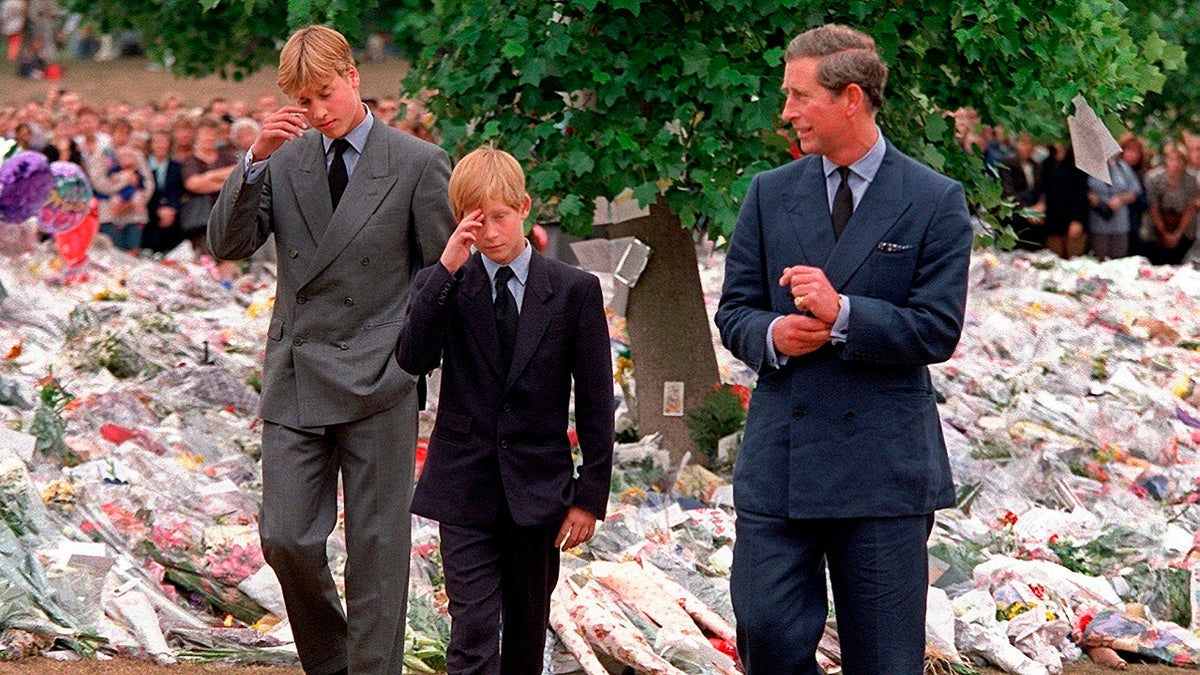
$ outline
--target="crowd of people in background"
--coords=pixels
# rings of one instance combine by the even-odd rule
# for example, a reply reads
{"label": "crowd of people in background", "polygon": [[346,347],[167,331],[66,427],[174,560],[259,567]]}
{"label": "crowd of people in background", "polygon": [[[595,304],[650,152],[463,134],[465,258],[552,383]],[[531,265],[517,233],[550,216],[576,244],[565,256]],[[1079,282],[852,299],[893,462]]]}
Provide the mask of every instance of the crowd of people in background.
{"label": "crowd of people in background", "polygon": [[1110,185],[1077,169],[1072,149],[1066,140],[1040,144],[1027,133],[1007,134],[1003,128],[981,125],[975,112],[965,109],[955,112],[956,130],[965,150],[982,153],[987,166],[999,173],[1004,195],[1020,209],[1011,221],[1021,249],[1048,249],[1064,259],[1087,254],[1101,260],[1141,255],[1156,265],[1200,262],[1200,245],[1195,244],[1200,223],[1200,134],[1185,131],[1154,148],[1135,133],[1125,133],[1119,140],[1121,152],[1109,160]]}
{"label": "crowd of people in background", "polygon": [[[44,100],[0,108],[0,136],[14,140],[20,149],[43,151],[51,161],[71,161],[83,167],[98,197],[101,231],[123,250],[165,253],[188,240],[198,254],[209,254],[204,235],[208,209],[226,177],[257,136],[261,120],[281,105],[277,95],[265,93],[253,101],[213,98],[201,107],[189,106],[179,94],[169,93],[156,102],[133,104],[124,101],[86,102],[76,92],[52,86]],[[1188,132],[1155,148],[1131,132],[1119,139],[1122,152],[1110,160],[1111,186],[1078,170],[1069,142],[1038,143],[1027,133],[1008,134],[1000,127],[982,125],[974,112],[964,108],[953,115],[963,148],[982,153],[986,164],[999,175],[1004,194],[1018,209],[1011,222],[1021,249],[1049,249],[1064,259],[1087,254],[1102,259],[1141,255],[1157,265],[1200,261],[1200,134]],[[434,143],[428,112],[420,100],[365,96],[364,100],[376,117],[406,133]]]}
{"label": "crowd of people in background", "polygon": [[[78,164],[88,176],[98,201],[101,230],[118,247],[133,252],[166,253],[187,240],[198,255],[209,255],[205,234],[209,210],[226,177],[244,156],[257,135],[262,119],[282,105],[275,94],[266,93],[251,101],[213,98],[202,107],[190,107],[180,95],[169,93],[156,102],[137,104],[111,100],[97,105],[83,100],[78,93],[54,86],[44,100],[0,108],[0,135],[15,141],[19,149],[41,151],[51,161],[68,161]],[[377,119],[409,134],[433,143],[427,111],[421,102],[392,96],[375,98],[368,96],[363,99]]]}

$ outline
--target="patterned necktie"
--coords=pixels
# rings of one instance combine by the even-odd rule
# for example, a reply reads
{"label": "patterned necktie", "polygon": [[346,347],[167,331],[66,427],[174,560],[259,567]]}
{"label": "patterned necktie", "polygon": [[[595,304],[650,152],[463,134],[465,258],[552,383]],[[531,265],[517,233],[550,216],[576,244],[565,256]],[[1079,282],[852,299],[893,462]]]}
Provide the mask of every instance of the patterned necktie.
{"label": "patterned necktie", "polygon": [[848,177],[850,173],[849,167],[842,166],[837,168],[841,179],[835,194],[832,209],[832,221],[834,226],[835,238],[840,238],[853,212],[853,196],[848,183]]}
{"label": "patterned necktie", "polygon": [[515,298],[508,286],[508,281],[515,276],[513,270],[507,266],[500,266],[495,273],[495,290],[494,309],[503,364],[506,373],[511,362],[517,333],[519,314]]}
{"label": "patterned necktie", "polygon": [[335,212],[348,182],[348,172],[343,156],[344,151],[350,146],[349,142],[342,137],[331,142],[334,151],[334,155],[328,171],[328,177],[330,193],[333,208]]}

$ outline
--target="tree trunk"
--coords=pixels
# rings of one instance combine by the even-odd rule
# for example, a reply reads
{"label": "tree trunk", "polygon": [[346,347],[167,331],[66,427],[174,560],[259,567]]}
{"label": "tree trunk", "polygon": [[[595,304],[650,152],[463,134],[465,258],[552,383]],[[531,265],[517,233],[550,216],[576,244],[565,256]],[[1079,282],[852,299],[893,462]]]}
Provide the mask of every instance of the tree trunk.
{"label": "tree trunk", "polygon": [[[692,463],[705,463],[706,459],[691,440],[685,421],[687,412],[698,408],[719,381],[718,371],[691,232],[683,228],[678,217],[664,205],[651,205],[650,215],[612,224],[609,229],[611,238],[633,236],[651,247],[652,251],[645,269],[630,292],[626,316],[636,388],[638,428],[639,436],[661,433],[663,447],[669,450],[674,468],[685,453],[691,452]],[[682,407],[669,405],[667,392],[676,390],[682,382]]]}

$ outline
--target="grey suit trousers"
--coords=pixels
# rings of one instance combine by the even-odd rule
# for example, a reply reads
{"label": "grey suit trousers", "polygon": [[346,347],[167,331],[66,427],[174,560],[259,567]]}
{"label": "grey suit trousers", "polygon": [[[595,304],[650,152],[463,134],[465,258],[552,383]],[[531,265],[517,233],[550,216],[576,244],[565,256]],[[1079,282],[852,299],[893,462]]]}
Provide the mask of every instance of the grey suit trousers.
{"label": "grey suit trousers", "polygon": [[[306,674],[323,675],[347,668],[353,674],[392,675],[402,672],[408,583],[411,518],[409,512],[414,464],[417,413],[415,392],[405,397],[398,405],[365,418],[317,430],[299,430],[268,422],[264,423],[262,460],[263,500],[259,529],[265,558],[279,578],[301,662]],[[345,570],[346,611],[342,607],[328,564],[325,544],[337,521],[338,473],[343,480],[347,560]]]}

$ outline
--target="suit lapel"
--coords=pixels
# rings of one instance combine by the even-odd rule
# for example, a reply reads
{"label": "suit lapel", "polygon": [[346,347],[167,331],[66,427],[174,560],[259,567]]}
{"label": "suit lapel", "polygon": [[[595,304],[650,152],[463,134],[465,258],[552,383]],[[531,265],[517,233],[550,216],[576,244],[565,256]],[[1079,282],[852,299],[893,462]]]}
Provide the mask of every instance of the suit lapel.
{"label": "suit lapel", "polygon": [[803,170],[795,181],[788,183],[782,196],[783,203],[789,205],[790,218],[794,219],[794,226],[785,228],[784,231],[796,233],[794,239],[799,255],[784,258],[813,266],[823,267],[834,248],[835,242],[822,163],[819,159],[802,164]]}
{"label": "suit lapel", "polygon": [[549,302],[555,293],[546,262],[535,250],[531,256],[529,272],[527,277],[513,356],[506,383],[506,389],[512,385],[529,363],[549,324],[550,314]]}
{"label": "suit lapel", "polygon": [[903,215],[912,203],[906,196],[903,166],[894,147],[888,142],[884,159],[876,175],[850,219],[841,237],[837,239],[824,270],[827,277],[834,289],[841,291],[882,239]]}
{"label": "suit lapel", "polygon": [[331,203],[324,164],[325,156],[320,133],[314,132],[307,135],[303,140],[306,145],[302,153],[301,161],[287,172],[304,222],[315,244],[319,243],[324,233],[331,214]]}
{"label": "suit lapel", "polygon": [[[328,226],[320,240],[313,260],[302,283],[307,283],[331,263],[360,231],[395,184],[397,177],[389,168],[392,164],[390,155],[391,149],[384,136],[385,125],[376,119],[340,202],[338,210],[328,218]],[[332,208],[326,173],[321,172],[322,185],[314,191],[322,201],[323,213],[328,215]],[[323,165],[324,157],[322,152],[321,160]]]}
{"label": "suit lapel", "polygon": [[464,268],[464,277],[460,291],[463,300],[461,307],[470,338],[476,343],[476,347],[497,377],[504,377],[499,346],[498,331],[494,317],[493,303],[489,278],[480,258],[482,254],[474,253]]}

